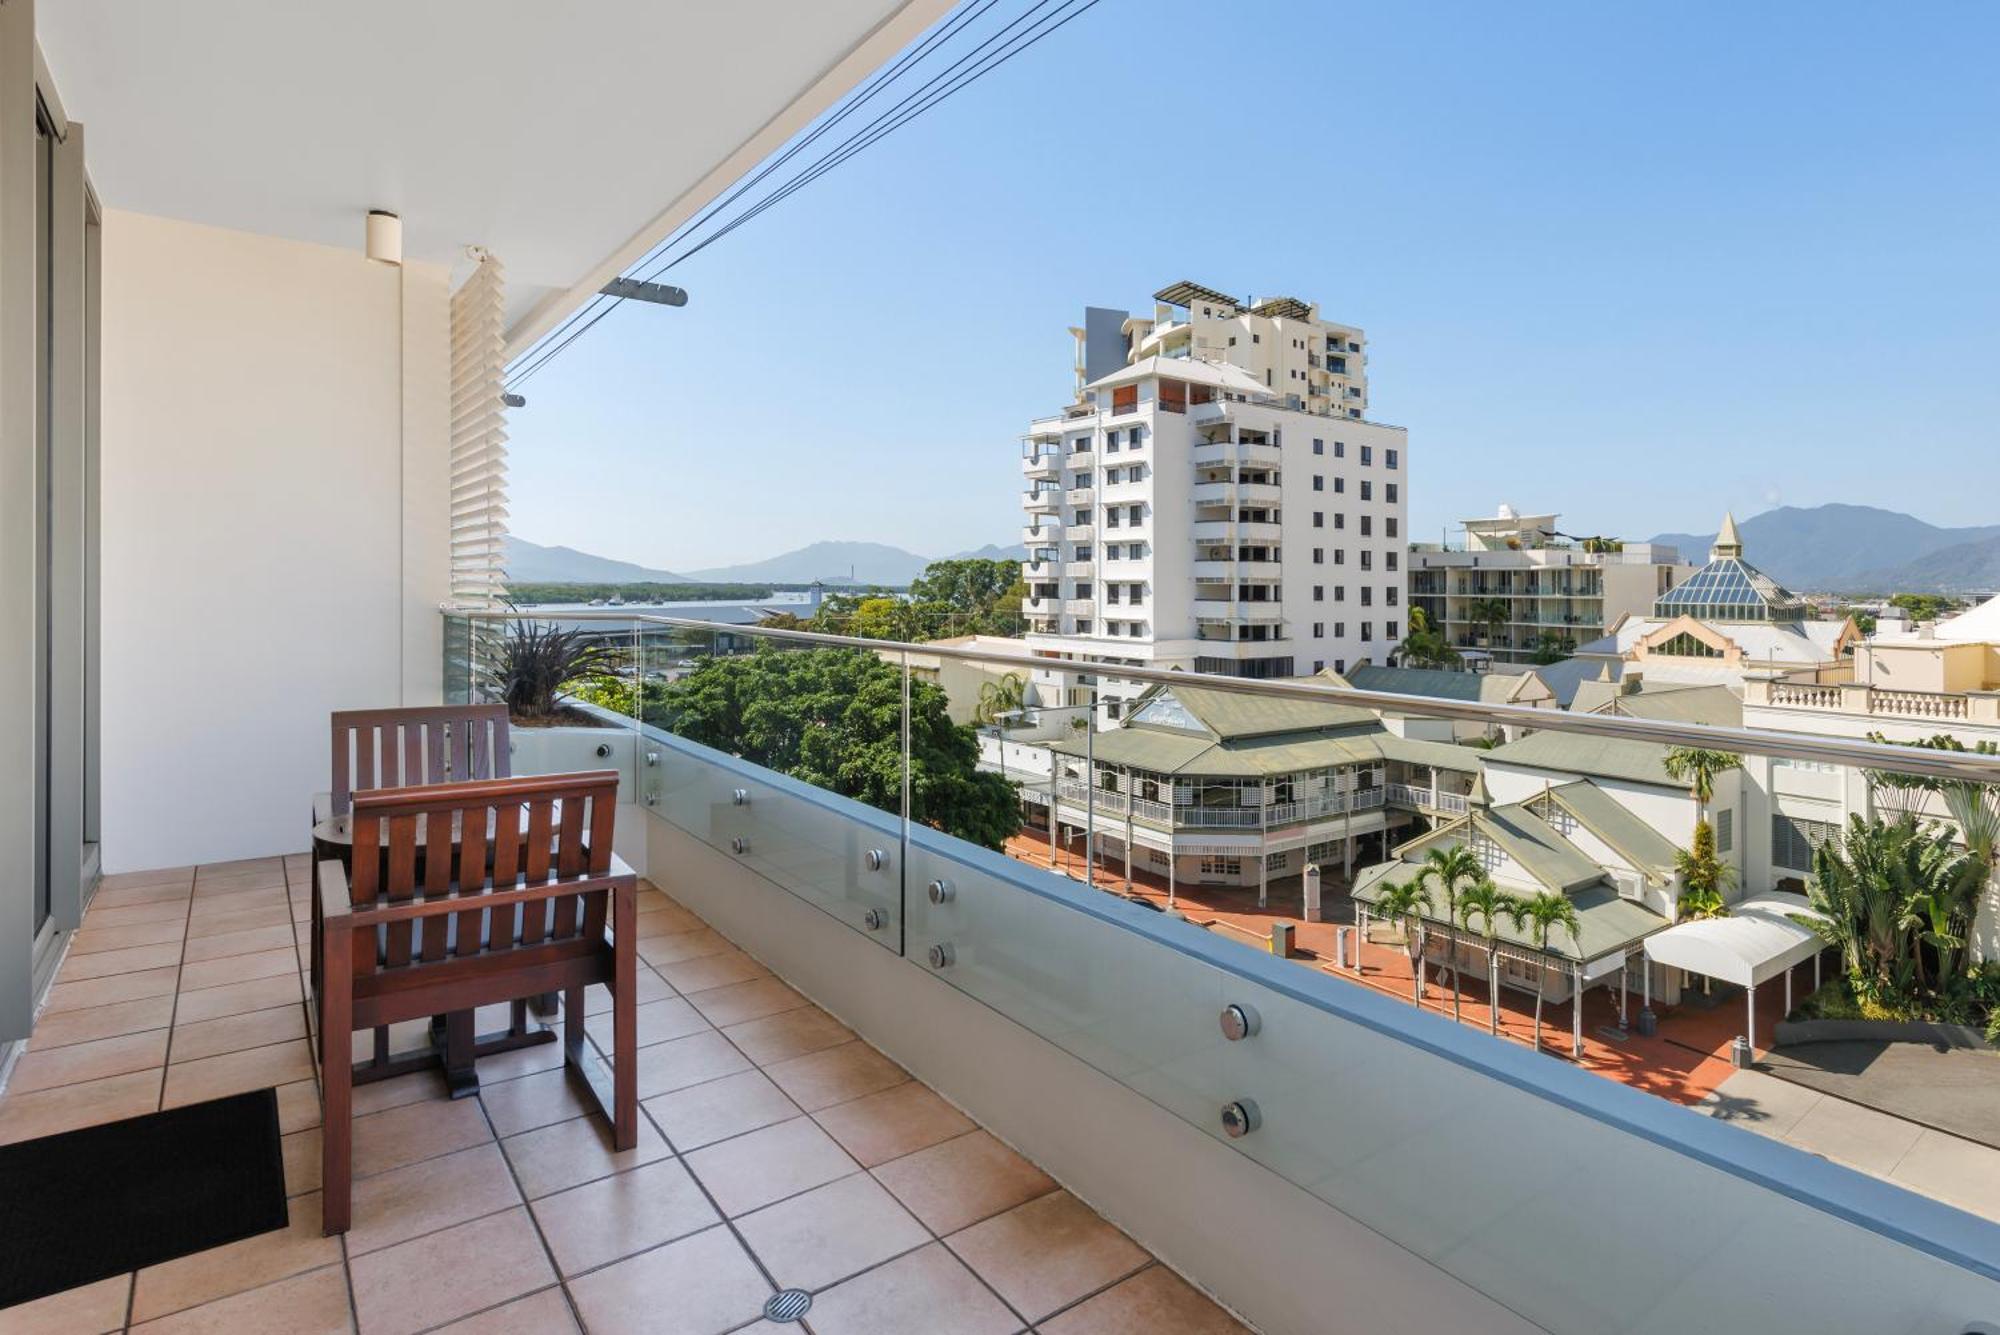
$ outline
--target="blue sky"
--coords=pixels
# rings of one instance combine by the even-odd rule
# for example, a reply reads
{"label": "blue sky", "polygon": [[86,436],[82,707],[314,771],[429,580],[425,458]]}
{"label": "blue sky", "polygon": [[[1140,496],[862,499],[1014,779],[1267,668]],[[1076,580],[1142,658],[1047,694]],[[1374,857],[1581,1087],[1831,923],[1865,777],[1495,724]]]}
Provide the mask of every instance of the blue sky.
{"label": "blue sky", "polygon": [[1105,0],[1079,20],[676,269],[687,308],[621,307],[528,383],[529,407],[513,414],[512,526],[521,536],[682,570],[764,557],[818,539],[875,539],[931,556],[1019,537],[1019,432],[1070,395],[1069,335],[1086,303],[1145,310],[1156,288],[1182,277],[1240,293],[1303,295],[1369,332],[1372,418],[1409,427],[1411,531],[1420,537],[1500,503],[1563,512],[1568,530],[1641,537],[1785,504],[1873,503],[1951,525],[1995,522],[2000,434],[2000,7],[1984,4],[1380,4]]}

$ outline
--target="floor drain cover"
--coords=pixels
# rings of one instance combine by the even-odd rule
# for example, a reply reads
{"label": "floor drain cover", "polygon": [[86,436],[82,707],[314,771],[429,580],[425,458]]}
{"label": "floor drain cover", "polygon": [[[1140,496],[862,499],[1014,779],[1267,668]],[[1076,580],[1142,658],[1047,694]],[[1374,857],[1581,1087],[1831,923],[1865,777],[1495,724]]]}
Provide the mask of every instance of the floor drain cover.
{"label": "floor drain cover", "polygon": [[812,1297],[806,1290],[788,1289],[775,1294],[768,1299],[764,1307],[764,1314],[770,1320],[780,1322],[796,1322],[805,1316],[812,1304]]}

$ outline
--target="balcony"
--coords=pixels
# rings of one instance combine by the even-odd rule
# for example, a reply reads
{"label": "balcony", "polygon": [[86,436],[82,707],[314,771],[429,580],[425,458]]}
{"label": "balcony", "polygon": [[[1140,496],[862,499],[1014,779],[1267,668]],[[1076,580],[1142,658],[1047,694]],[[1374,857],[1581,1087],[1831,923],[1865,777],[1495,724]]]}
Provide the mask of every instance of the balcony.
{"label": "balcony", "polygon": [[1268,467],[1278,467],[1282,461],[1282,447],[1267,444],[1246,442],[1220,442],[1216,443],[1198,443],[1191,448],[1191,460],[1196,468],[1205,468],[1241,464]]}
{"label": "balcony", "polygon": [[1744,705],[1836,715],[2000,727],[2000,691],[1943,692],[1888,689],[1861,682],[1814,683],[1756,677],[1745,679]]}
{"label": "balcony", "polygon": [[1024,476],[1031,480],[1053,480],[1058,477],[1063,467],[1062,458],[1058,452],[1049,451],[1023,457],[1022,468]]}
{"label": "balcony", "polygon": [[1283,608],[1281,603],[1246,600],[1198,599],[1193,602],[1193,613],[1197,620],[1236,621],[1259,624],[1276,623],[1282,619]]}
{"label": "balcony", "polygon": [[1060,525],[1035,525],[1024,527],[1021,531],[1021,542],[1031,550],[1053,544],[1060,540]]}
{"label": "balcony", "polygon": [[1095,616],[1097,609],[1096,601],[1089,597],[1065,599],[1062,604],[1062,611],[1070,616],[1089,618]]}
{"label": "balcony", "polygon": [[1095,528],[1090,522],[1066,525],[1063,530],[1064,539],[1073,544],[1085,544],[1092,543],[1095,539]]}
{"label": "balcony", "polygon": [[1094,562],[1089,560],[1073,560],[1063,563],[1063,574],[1071,578],[1082,578],[1087,579],[1092,577],[1096,568]]}
{"label": "balcony", "polygon": [[1094,450],[1090,448],[1085,448],[1071,451],[1063,457],[1065,468],[1080,470],[1094,467],[1096,462],[1096,455]]}
{"label": "balcony", "polygon": [[1095,492],[1093,487],[1081,487],[1071,488],[1063,494],[1063,502],[1067,505],[1074,507],[1086,507],[1093,504],[1095,497]]}
{"label": "balcony", "polygon": [[1022,506],[1025,511],[1034,514],[1054,514],[1058,512],[1062,503],[1061,493],[1053,489],[1038,489],[1023,493]]}

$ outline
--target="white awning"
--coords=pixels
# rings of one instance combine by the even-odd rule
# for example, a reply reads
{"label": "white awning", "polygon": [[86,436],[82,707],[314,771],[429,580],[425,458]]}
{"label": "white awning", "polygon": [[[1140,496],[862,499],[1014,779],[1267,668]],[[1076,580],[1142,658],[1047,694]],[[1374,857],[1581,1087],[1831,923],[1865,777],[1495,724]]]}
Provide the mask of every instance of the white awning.
{"label": "white awning", "polygon": [[1775,892],[1733,905],[1729,917],[1687,921],[1645,938],[1643,945],[1648,960],[1750,988],[1814,957],[1824,944],[1822,937],[1794,917],[1821,918],[1803,896]]}

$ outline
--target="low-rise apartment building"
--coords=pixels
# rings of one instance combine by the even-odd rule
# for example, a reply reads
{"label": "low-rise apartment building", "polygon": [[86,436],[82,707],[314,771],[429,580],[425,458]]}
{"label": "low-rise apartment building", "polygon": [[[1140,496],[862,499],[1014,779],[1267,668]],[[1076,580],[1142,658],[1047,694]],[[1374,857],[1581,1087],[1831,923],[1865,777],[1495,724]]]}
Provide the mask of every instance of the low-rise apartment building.
{"label": "low-rise apartment building", "polygon": [[1555,658],[1605,634],[1622,616],[1646,614],[1660,595],[1695,572],[1674,547],[1595,537],[1572,539],[1557,531],[1558,513],[1522,514],[1503,503],[1495,516],[1464,519],[1462,545],[1413,543],[1409,555],[1409,598],[1463,655],[1476,661],[1484,655],[1503,663]]}
{"label": "low-rise apartment building", "polygon": [[1118,664],[1170,667],[1244,677],[1291,677],[1386,654],[1403,635],[1408,448],[1404,429],[1366,421],[1361,331],[1319,319],[1316,306],[1289,297],[1251,304],[1187,283],[1163,289],[1153,320],[1092,308],[1078,334],[1079,400],[1061,413],[1030,423],[1023,450],[1027,642],[1041,655],[1093,668],[1052,667],[1034,683],[1040,704],[1075,707],[1099,698],[1107,724],[1141,691],[1115,674]]}

